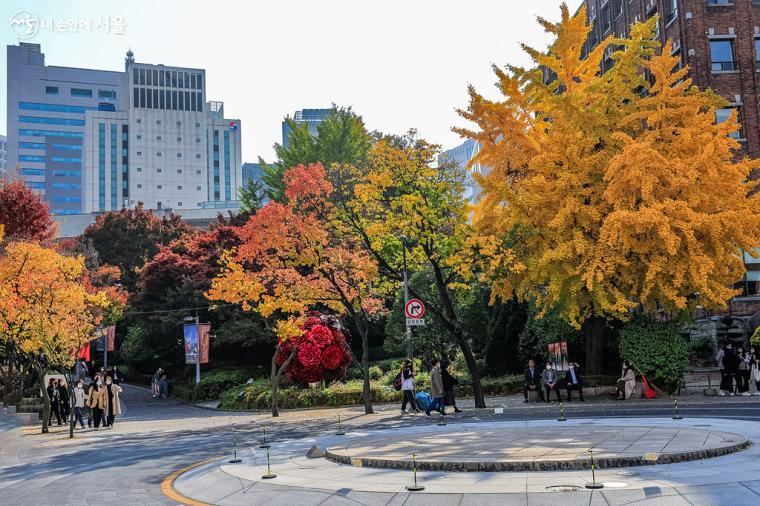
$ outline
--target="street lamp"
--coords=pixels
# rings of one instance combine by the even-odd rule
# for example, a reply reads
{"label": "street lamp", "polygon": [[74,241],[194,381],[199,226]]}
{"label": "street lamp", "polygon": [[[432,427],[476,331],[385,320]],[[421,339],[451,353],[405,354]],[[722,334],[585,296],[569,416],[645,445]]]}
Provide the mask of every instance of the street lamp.
{"label": "street lamp", "polygon": [[[196,384],[200,384],[200,354],[199,356],[200,348],[200,336],[198,336],[198,341],[195,346],[197,346],[195,356]],[[198,332],[199,318],[196,311],[196,317],[188,316],[183,319],[186,324],[190,324],[195,323],[196,327],[196,332]]]}
{"label": "street lamp", "polygon": [[405,312],[406,305],[409,299],[408,288],[408,278],[406,258],[407,237],[404,235],[400,235],[399,238],[402,244],[403,272],[404,298],[404,318],[406,330],[407,350],[408,357],[411,361],[413,354],[411,332],[411,327],[408,323]]}

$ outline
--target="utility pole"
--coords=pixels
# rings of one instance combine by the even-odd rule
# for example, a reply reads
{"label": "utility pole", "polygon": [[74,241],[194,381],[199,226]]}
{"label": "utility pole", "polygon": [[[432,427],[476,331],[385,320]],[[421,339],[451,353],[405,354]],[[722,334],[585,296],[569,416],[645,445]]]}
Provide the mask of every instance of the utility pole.
{"label": "utility pole", "polygon": [[198,334],[198,339],[197,346],[195,367],[196,369],[196,384],[200,384],[200,343],[199,322],[198,311],[196,308],[195,313],[195,317],[196,331]]}
{"label": "utility pole", "polygon": [[[403,272],[404,296],[404,309],[409,300],[408,287],[408,278],[406,258],[406,241],[407,239],[404,235],[400,236],[402,244]],[[411,327],[408,323],[406,316],[404,313],[404,318],[406,330],[407,350],[408,359],[412,359],[413,355]]]}

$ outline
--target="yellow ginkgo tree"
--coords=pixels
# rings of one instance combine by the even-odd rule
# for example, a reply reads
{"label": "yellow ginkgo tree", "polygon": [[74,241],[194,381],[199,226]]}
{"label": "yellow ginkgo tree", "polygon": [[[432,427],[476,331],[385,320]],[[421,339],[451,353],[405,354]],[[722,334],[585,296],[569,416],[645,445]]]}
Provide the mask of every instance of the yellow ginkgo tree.
{"label": "yellow ginkgo tree", "polygon": [[88,289],[83,282],[84,262],[83,257],[69,257],[36,243],[22,242],[13,242],[6,245],[0,255],[0,340],[11,344],[30,359],[42,388],[43,404],[42,433],[47,432],[50,412],[50,401],[43,383],[45,374],[52,368],[68,368],[74,361],[77,351],[92,338],[94,327],[101,317],[101,313],[109,304],[109,298],[101,291]]}
{"label": "yellow ginkgo tree", "polygon": [[[754,162],[736,158],[741,144],[729,134],[739,128],[734,114],[725,122],[716,123],[716,110],[727,103],[709,90],[697,90],[671,53],[670,44],[660,49],[653,32],[656,20],[632,25],[630,38],[607,38],[585,55],[583,46],[591,27],[586,25],[584,8],[572,17],[564,5],[560,23],[539,22],[555,39],[545,54],[527,49],[536,66],[530,69],[496,69],[502,101],[490,101],[470,88],[470,105],[461,115],[478,126],[456,131],[482,144],[477,160],[492,171],[479,179],[485,193],[474,220],[479,236],[472,244],[487,244],[481,277],[492,284],[494,297],[531,299],[544,311],[557,307],[569,322],[584,329],[587,367],[593,373],[603,366],[607,319],[627,320],[635,310],[677,313],[688,310],[697,300],[705,307],[722,307],[735,292],[730,287],[744,274],[741,253],[760,244],[760,200],[749,177]],[[605,57],[613,63],[605,73],[599,72]]]}

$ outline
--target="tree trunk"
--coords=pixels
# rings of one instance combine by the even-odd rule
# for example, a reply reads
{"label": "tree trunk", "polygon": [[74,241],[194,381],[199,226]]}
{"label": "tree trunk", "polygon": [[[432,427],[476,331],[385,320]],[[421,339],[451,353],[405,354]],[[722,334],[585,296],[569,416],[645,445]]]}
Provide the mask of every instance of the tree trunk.
{"label": "tree trunk", "polygon": [[51,412],[50,398],[49,398],[46,387],[44,383],[45,372],[41,366],[37,365],[36,369],[38,374],[38,382],[41,388],[42,394],[43,405],[42,422],[42,426],[41,430],[43,434],[49,432],[48,428],[49,424],[49,419]]}
{"label": "tree trunk", "polygon": [[369,351],[368,336],[369,326],[367,322],[357,322],[357,326],[361,335],[362,345],[362,362],[363,384],[363,393],[365,414],[373,414],[372,400],[370,379],[369,372]]}
{"label": "tree trunk", "polygon": [[71,404],[75,404],[73,378],[74,380],[74,374],[72,369],[67,380],[67,387],[69,391],[69,437],[74,439],[74,408]]}
{"label": "tree trunk", "polygon": [[271,363],[271,375],[270,379],[271,383],[271,401],[272,417],[279,417],[278,406],[278,396],[279,376],[277,373],[277,369],[276,358],[280,348],[279,343],[273,356]]}
{"label": "tree trunk", "polygon": [[605,362],[605,352],[607,329],[605,318],[595,314],[593,314],[583,322],[582,329],[586,354],[586,362],[585,367],[588,374],[600,374],[604,372]]}
{"label": "tree trunk", "polygon": [[472,382],[473,394],[476,408],[486,408],[485,402],[482,390],[481,379],[472,351],[465,332],[462,328],[458,321],[455,308],[450,296],[443,274],[439,265],[430,258],[430,262],[434,272],[438,291],[440,299],[443,305],[444,315],[444,320],[447,325],[454,334],[465,359]]}

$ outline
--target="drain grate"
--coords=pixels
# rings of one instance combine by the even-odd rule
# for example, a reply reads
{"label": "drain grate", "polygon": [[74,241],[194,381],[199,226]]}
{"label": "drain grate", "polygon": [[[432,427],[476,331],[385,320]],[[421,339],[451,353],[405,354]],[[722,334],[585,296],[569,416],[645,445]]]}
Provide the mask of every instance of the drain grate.
{"label": "drain grate", "polygon": [[578,491],[582,490],[582,487],[574,485],[556,485],[554,486],[547,486],[545,490],[552,492],[571,492]]}

